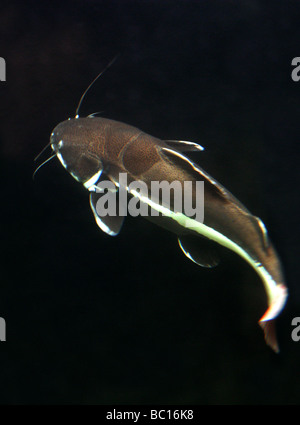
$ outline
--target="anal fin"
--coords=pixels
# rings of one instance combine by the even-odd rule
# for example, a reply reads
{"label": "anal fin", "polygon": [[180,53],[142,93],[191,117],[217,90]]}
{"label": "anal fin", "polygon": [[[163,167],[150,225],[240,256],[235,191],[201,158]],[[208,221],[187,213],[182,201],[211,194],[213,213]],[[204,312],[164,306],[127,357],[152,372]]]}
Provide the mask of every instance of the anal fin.
{"label": "anal fin", "polygon": [[210,268],[212,268],[218,265],[220,260],[218,253],[211,242],[200,237],[189,235],[186,235],[178,237],[178,242],[180,247],[185,255],[191,260],[200,266]]}

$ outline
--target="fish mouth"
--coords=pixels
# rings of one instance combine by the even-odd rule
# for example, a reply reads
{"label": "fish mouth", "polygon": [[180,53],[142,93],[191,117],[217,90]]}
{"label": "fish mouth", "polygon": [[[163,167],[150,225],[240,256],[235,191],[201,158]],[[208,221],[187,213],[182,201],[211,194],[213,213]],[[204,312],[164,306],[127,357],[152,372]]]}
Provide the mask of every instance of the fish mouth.
{"label": "fish mouth", "polygon": [[56,142],[51,143],[50,145],[52,149],[55,153],[58,153],[61,149],[63,146],[63,142],[61,139],[60,141],[56,143]]}
{"label": "fish mouth", "polygon": [[65,169],[67,169],[66,163],[63,158],[61,153],[61,149],[63,146],[63,141],[61,140],[58,142],[49,143],[53,151],[56,155],[59,160]]}

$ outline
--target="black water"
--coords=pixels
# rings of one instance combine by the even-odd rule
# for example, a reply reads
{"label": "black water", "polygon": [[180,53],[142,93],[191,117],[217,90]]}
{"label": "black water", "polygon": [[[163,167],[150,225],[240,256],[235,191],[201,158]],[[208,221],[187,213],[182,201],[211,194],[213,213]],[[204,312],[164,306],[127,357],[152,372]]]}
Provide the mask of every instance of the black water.
{"label": "black water", "polygon": [[[0,9],[0,56],[6,59],[7,81],[0,83],[1,103],[1,228],[0,316],[6,320],[8,341],[0,343],[0,404],[110,404],[130,403],[209,404],[300,404],[299,370],[300,343],[291,340],[292,318],[300,316],[299,259],[299,184],[300,84],[291,80],[292,59],[300,55],[300,7],[297,1],[142,1],[10,2]],[[221,264],[214,270],[203,269],[188,261],[179,248],[175,237],[141,218],[128,218],[119,236],[112,238],[102,233],[95,224],[88,202],[88,193],[54,160],[42,169],[32,182],[33,159],[48,141],[51,131],[60,121],[73,116],[82,91],[119,51],[119,59],[93,87],[82,105],[81,116],[103,110],[103,116],[132,124],[159,138],[193,140],[205,146],[205,152],[193,154],[193,159],[236,195],[251,211],[262,218],[282,259],[290,292],[288,305],[278,320],[278,337],[282,353],[275,355],[266,347],[257,321],[267,307],[263,288],[255,273],[233,253],[224,252]]]}

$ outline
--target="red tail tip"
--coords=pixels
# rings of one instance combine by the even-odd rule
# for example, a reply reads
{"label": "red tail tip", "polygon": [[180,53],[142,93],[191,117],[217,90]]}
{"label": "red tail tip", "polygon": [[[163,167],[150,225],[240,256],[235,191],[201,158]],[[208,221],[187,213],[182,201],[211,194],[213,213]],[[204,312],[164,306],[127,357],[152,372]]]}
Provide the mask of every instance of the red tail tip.
{"label": "red tail tip", "polygon": [[274,319],[272,320],[264,321],[260,321],[259,324],[263,330],[266,343],[272,348],[275,353],[279,353],[279,348],[277,340],[275,324],[275,320]]}

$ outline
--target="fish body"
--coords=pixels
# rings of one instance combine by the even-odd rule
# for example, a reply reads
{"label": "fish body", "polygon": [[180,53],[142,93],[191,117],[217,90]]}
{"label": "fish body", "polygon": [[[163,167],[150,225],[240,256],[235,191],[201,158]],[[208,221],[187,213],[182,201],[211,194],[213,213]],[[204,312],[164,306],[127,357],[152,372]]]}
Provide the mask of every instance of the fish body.
{"label": "fish body", "polygon": [[[193,142],[171,140],[164,141],[154,137],[132,126],[117,121],[92,116],[85,118],[76,118],[67,120],[56,126],[51,135],[50,144],[62,164],[72,176],[90,191],[90,203],[97,223],[102,230],[111,235],[118,235],[125,216],[102,217],[97,210],[97,203],[102,194],[97,192],[97,186],[102,179],[109,179],[119,191],[121,184],[120,175],[127,175],[126,189],[130,194],[161,214],[157,216],[147,218],[177,234],[179,245],[186,256],[197,264],[206,267],[213,267],[218,264],[219,259],[214,249],[216,243],[233,251],[249,263],[261,278],[267,295],[268,309],[259,322],[264,331],[266,341],[277,353],[279,350],[274,327],[274,320],[285,304],[288,292],[286,288],[279,258],[268,236],[266,228],[260,219],[249,212],[243,204],[199,166],[182,153],[186,151],[203,151],[201,146]],[[180,182],[183,187],[185,182],[191,182],[189,189],[191,198],[195,199],[197,192],[197,182],[204,181],[204,219],[200,221],[175,210],[173,197],[169,208],[165,208],[159,199],[151,199],[151,185],[153,181]],[[138,192],[128,189],[131,182],[142,181],[148,189],[148,195],[144,196]]]}

